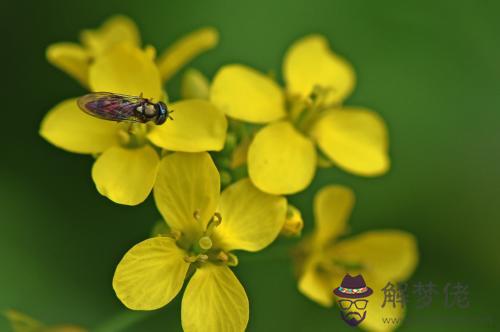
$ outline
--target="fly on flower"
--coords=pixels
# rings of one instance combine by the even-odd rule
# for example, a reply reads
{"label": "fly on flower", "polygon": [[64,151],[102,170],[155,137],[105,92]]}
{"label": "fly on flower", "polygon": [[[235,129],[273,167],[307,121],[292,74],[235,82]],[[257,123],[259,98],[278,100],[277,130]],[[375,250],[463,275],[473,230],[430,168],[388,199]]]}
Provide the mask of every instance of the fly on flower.
{"label": "fly on flower", "polygon": [[165,103],[161,102],[153,103],[152,100],[138,96],[134,96],[118,94],[107,92],[95,92],[80,97],[77,101],[79,107],[85,112],[90,115],[101,119],[113,121],[127,121],[145,123],[152,121],[157,125],[163,124],[168,118],[173,119],[169,114],[173,111],[169,111]]}

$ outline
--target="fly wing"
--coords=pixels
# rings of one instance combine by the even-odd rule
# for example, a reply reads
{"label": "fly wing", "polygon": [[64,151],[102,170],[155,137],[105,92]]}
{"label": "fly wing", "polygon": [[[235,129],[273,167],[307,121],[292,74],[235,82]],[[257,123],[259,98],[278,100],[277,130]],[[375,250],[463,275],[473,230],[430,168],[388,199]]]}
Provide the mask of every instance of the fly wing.
{"label": "fly wing", "polygon": [[144,120],[137,116],[135,109],[143,103],[145,99],[140,97],[110,93],[108,92],[97,92],[82,96],[77,101],[79,107],[85,112],[90,115],[101,119],[115,121],[123,121],[144,122]]}

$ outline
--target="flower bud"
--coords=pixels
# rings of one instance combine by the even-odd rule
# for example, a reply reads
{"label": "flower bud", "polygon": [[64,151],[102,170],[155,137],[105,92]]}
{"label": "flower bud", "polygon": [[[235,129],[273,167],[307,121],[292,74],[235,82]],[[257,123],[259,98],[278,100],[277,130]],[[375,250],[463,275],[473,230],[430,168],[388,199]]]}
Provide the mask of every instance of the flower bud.
{"label": "flower bud", "polygon": [[181,95],[183,99],[203,99],[207,100],[209,96],[209,82],[207,78],[199,71],[190,67],[184,74],[182,78],[181,85]]}
{"label": "flower bud", "polygon": [[280,235],[287,237],[296,237],[300,236],[303,228],[303,220],[300,211],[294,206],[289,204],[286,216],[286,220],[284,225],[280,233]]}

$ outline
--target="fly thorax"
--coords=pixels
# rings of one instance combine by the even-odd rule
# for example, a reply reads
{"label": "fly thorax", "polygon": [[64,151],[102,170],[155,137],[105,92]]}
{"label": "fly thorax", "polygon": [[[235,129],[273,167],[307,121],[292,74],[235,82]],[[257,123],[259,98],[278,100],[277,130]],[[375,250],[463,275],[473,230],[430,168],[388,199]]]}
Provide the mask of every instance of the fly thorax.
{"label": "fly thorax", "polygon": [[119,124],[118,136],[119,142],[122,147],[129,148],[138,148],[143,146],[148,143],[147,136],[149,129],[148,124],[138,123],[127,123],[123,122]]}
{"label": "fly thorax", "polygon": [[154,106],[155,105],[149,104],[145,104],[144,107],[144,114],[147,118],[151,118],[156,116],[156,110]]}

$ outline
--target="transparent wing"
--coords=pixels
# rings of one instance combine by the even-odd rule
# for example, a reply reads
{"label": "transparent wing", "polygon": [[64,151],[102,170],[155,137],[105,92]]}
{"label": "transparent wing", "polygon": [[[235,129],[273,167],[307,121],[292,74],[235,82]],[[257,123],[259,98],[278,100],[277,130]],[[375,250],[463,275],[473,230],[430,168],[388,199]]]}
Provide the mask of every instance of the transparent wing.
{"label": "transparent wing", "polygon": [[85,112],[90,115],[101,119],[115,121],[121,121],[144,122],[144,119],[138,116],[135,109],[139,106],[148,101],[143,98],[135,96],[124,95],[106,92],[96,92],[82,96],[77,101],[78,106]]}

